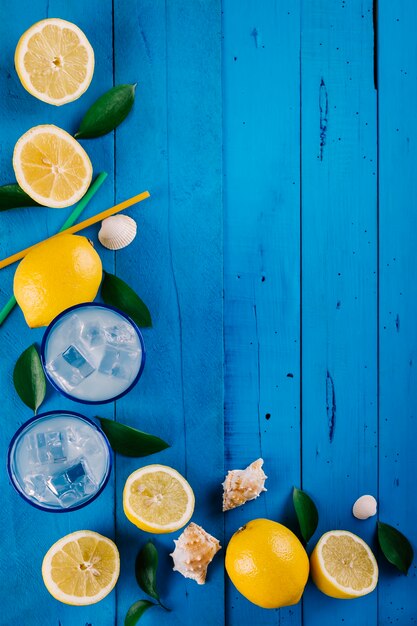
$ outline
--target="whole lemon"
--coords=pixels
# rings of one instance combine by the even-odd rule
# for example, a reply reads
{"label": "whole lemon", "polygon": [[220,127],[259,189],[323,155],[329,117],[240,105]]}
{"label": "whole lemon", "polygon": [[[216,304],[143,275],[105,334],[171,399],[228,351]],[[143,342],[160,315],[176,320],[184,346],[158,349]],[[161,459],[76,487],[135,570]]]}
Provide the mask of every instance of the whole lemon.
{"label": "whole lemon", "polygon": [[278,608],[298,603],[301,597],[309,575],[309,561],[306,552],[298,539],[293,532],[284,526],[274,521],[266,519],[256,519],[251,521],[237,531],[232,537],[227,547],[225,563],[227,572],[233,583],[240,593],[253,603],[264,608]]}
{"label": "whole lemon", "polygon": [[99,288],[102,277],[102,266],[100,258],[87,238],[80,236],[63,234],[45,241],[37,246],[26,255],[17,268],[14,279],[14,295],[24,314],[27,324],[32,328],[48,325],[59,313],[73,305],[94,300]]}

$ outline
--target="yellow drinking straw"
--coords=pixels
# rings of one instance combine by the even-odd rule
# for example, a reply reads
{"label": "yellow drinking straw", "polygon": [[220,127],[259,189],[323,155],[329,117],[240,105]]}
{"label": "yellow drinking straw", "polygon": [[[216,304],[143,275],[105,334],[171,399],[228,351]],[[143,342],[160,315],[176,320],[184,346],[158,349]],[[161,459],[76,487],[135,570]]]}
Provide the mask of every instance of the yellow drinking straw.
{"label": "yellow drinking straw", "polygon": [[58,237],[62,234],[73,234],[82,230],[92,225],[129,207],[142,201],[150,196],[149,192],[145,191],[114,206],[92,217],[66,229],[61,231],[55,235],[33,245],[4,259],[0,261],[0,269],[1,269],[21,259],[31,250],[40,244],[53,238]]}

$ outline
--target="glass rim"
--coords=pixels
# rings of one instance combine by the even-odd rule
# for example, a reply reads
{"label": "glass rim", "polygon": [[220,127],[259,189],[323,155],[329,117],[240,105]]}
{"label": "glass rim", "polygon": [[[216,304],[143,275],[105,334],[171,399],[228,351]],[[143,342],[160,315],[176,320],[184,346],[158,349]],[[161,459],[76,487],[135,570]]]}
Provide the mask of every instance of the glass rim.
{"label": "glass rim", "polygon": [[[7,454],[7,472],[12,485],[16,492],[27,502],[34,507],[40,510],[53,513],[68,513],[82,508],[94,501],[102,492],[108,483],[113,465],[113,452],[109,441],[103,430],[90,418],[78,413],[68,410],[58,411],[48,411],[32,417],[21,425],[14,434],[9,444]],[[75,506],[66,508],[52,508],[36,502],[29,498],[13,475],[11,466],[12,464],[12,454],[16,441],[23,431],[31,424],[45,417],[58,416],[64,416],[69,415],[85,422],[94,427],[103,438],[108,454],[108,465],[105,476],[98,490],[89,498]]]}
{"label": "glass rim", "polygon": [[[145,365],[146,357],[146,353],[145,346],[142,334],[138,326],[130,316],[116,307],[107,304],[95,302],[87,302],[74,305],[66,309],[60,313],[50,322],[45,331],[42,339],[40,351],[41,363],[46,377],[55,390],[67,398],[76,402],[89,405],[98,405],[113,402],[121,398],[132,390],[141,377]],[[58,385],[50,374],[46,366],[46,360],[45,356],[47,340],[56,323],[63,317],[71,311],[90,306],[95,307],[99,307],[111,310],[117,313],[128,321],[133,327],[139,338],[142,354],[141,363],[138,372],[134,379],[124,391],[108,399],[100,400],[91,400],[78,398],[72,395],[68,392],[64,390]]]}

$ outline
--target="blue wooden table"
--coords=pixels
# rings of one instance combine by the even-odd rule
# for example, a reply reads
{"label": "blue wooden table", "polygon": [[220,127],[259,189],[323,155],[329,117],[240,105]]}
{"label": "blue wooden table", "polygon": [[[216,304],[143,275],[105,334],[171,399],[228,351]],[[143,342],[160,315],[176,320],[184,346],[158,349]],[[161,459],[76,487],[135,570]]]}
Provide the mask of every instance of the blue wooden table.
{"label": "blue wooden table", "polygon": [[[374,0],[223,0],[161,0],[1,1],[0,40],[0,184],[12,182],[11,152],[18,137],[32,125],[52,122],[74,133],[84,110],[113,84],[138,82],[135,110],[114,135],[84,142],[96,171],[107,170],[109,178],[86,212],[87,217],[148,187],[153,198],[129,212],[138,222],[139,235],[131,246],[115,255],[98,247],[96,227],[87,232],[101,252],[105,268],[118,274],[135,288],[150,307],[155,325],[144,333],[148,359],[143,377],[133,392],[114,405],[80,408],[88,416],[103,415],[157,434],[173,445],[149,461],[172,465],[187,476],[197,494],[194,520],[227,545],[228,538],[245,520],[266,516],[294,526],[291,496],[292,485],[303,486],[314,498],[321,514],[314,541],[327,529],[348,528],[375,546],[375,518],[361,523],[350,515],[356,497],[368,492],[379,498],[379,518],[402,529],[416,547],[417,403],[417,211],[417,3],[411,0]],[[134,581],[134,558],[147,537],[125,519],[121,504],[122,485],[130,472],[148,461],[117,457],[110,484],[96,502],[72,514],[54,515],[32,509],[12,491],[4,469],[1,473],[0,544],[0,626],[121,626],[129,604],[144,596]],[[210,567],[207,584],[201,587],[171,571],[170,552],[177,534],[158,537],[161,595],[173,612],[149,611],[142,623],[161,626],[301,626],[406,626],[417,623],[416,565],[406,578],[382,563],[378,590],[363,599],[347,602],[329,599],[309,584],[301,604],[280,611],[262,610],[243,599],[225,578],[222,551]],[[84,30],[96,51],[96,70],[90,89],[77,102],[54,109],[24,92],[13,67],[14,48],[21,33],[33,23],[48,16],[72,20]],[[85,527],[115,538],[121,553],[121,576],[115,592],[95,606],[82,608],[60,605],[45,591],[40,574],[41,560],[52,543],[65,534]],[[29,330],[17,309],[0,329],[2,422],[0,452],[4,468],[8,442],[18,426],[32,415],[13,391],[12,370],[18,355],[30,344],[41,340],[43,329]],[[69,210],[21,209],[0,214],[0,257],[56,232]],[[220,484],[226,470],[244,466],[261,455],[265,460],[268,492],[255,502],[222,515]],[[0,272],[0,306],[10,297],[14,269]],[[44,410],[80,407],[49,390]]]}

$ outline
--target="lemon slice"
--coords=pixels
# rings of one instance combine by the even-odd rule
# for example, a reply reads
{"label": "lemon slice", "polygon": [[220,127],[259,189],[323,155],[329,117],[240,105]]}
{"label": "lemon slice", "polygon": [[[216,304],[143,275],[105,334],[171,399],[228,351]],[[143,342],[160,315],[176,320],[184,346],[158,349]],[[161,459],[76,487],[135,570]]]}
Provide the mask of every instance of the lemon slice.
{"label": "lemon slice", "polygon": [[92,167],[90,159],[82,146],[68,133],[55,125],[39,125],[30,129],[17,141],[13,155],[13,166],[17,181],[24,191],[32,198],[40,204],[56,208],[61,208],[69,206],[77,202],[86,192],[90,184],[92,176]]}
{"label": "lemon slice", "polygon": [[35,97],[47,103],[59,106],[77,99],[85,92],[91,82],[94,70],[94,52],[84,33],[73,23],[57,18],[53,18],[40,21],[31,26],[20,38],[15,51],[15,67],[20,80],[24,88]]}
{"label": "lemon slice", "polygon": [[171,467],[160,465],[150,465],[139,469],[132,473],[128,478],[125,485],[123,495],[123,506],[125,514],[131,522],[144,531],[156,533],[166,533],[178,530],[188,522],[194,512],[194,495],[191,487],[184,477]]}
{"label": "lemon slice", "polygon": [[346,599],[359,597],[371,593],[376,587],[378,580],[378,568],[376,560],[370,548],[362,539],[351,532],[341,530],[327,532],[319,540],[311,556],[311,572],[312,578],[318,588],[324,593],[332,597]]}
{"label": "lemon slice", "polygon": [[79,606],[97,603],[110,593],[118,580],[120,568],[119,552],[113,541],[93,531],[82,530],[67,535],[55,543],[47,552],[42,563],[42,576],[46,587],[51,595],[62,603]]}

